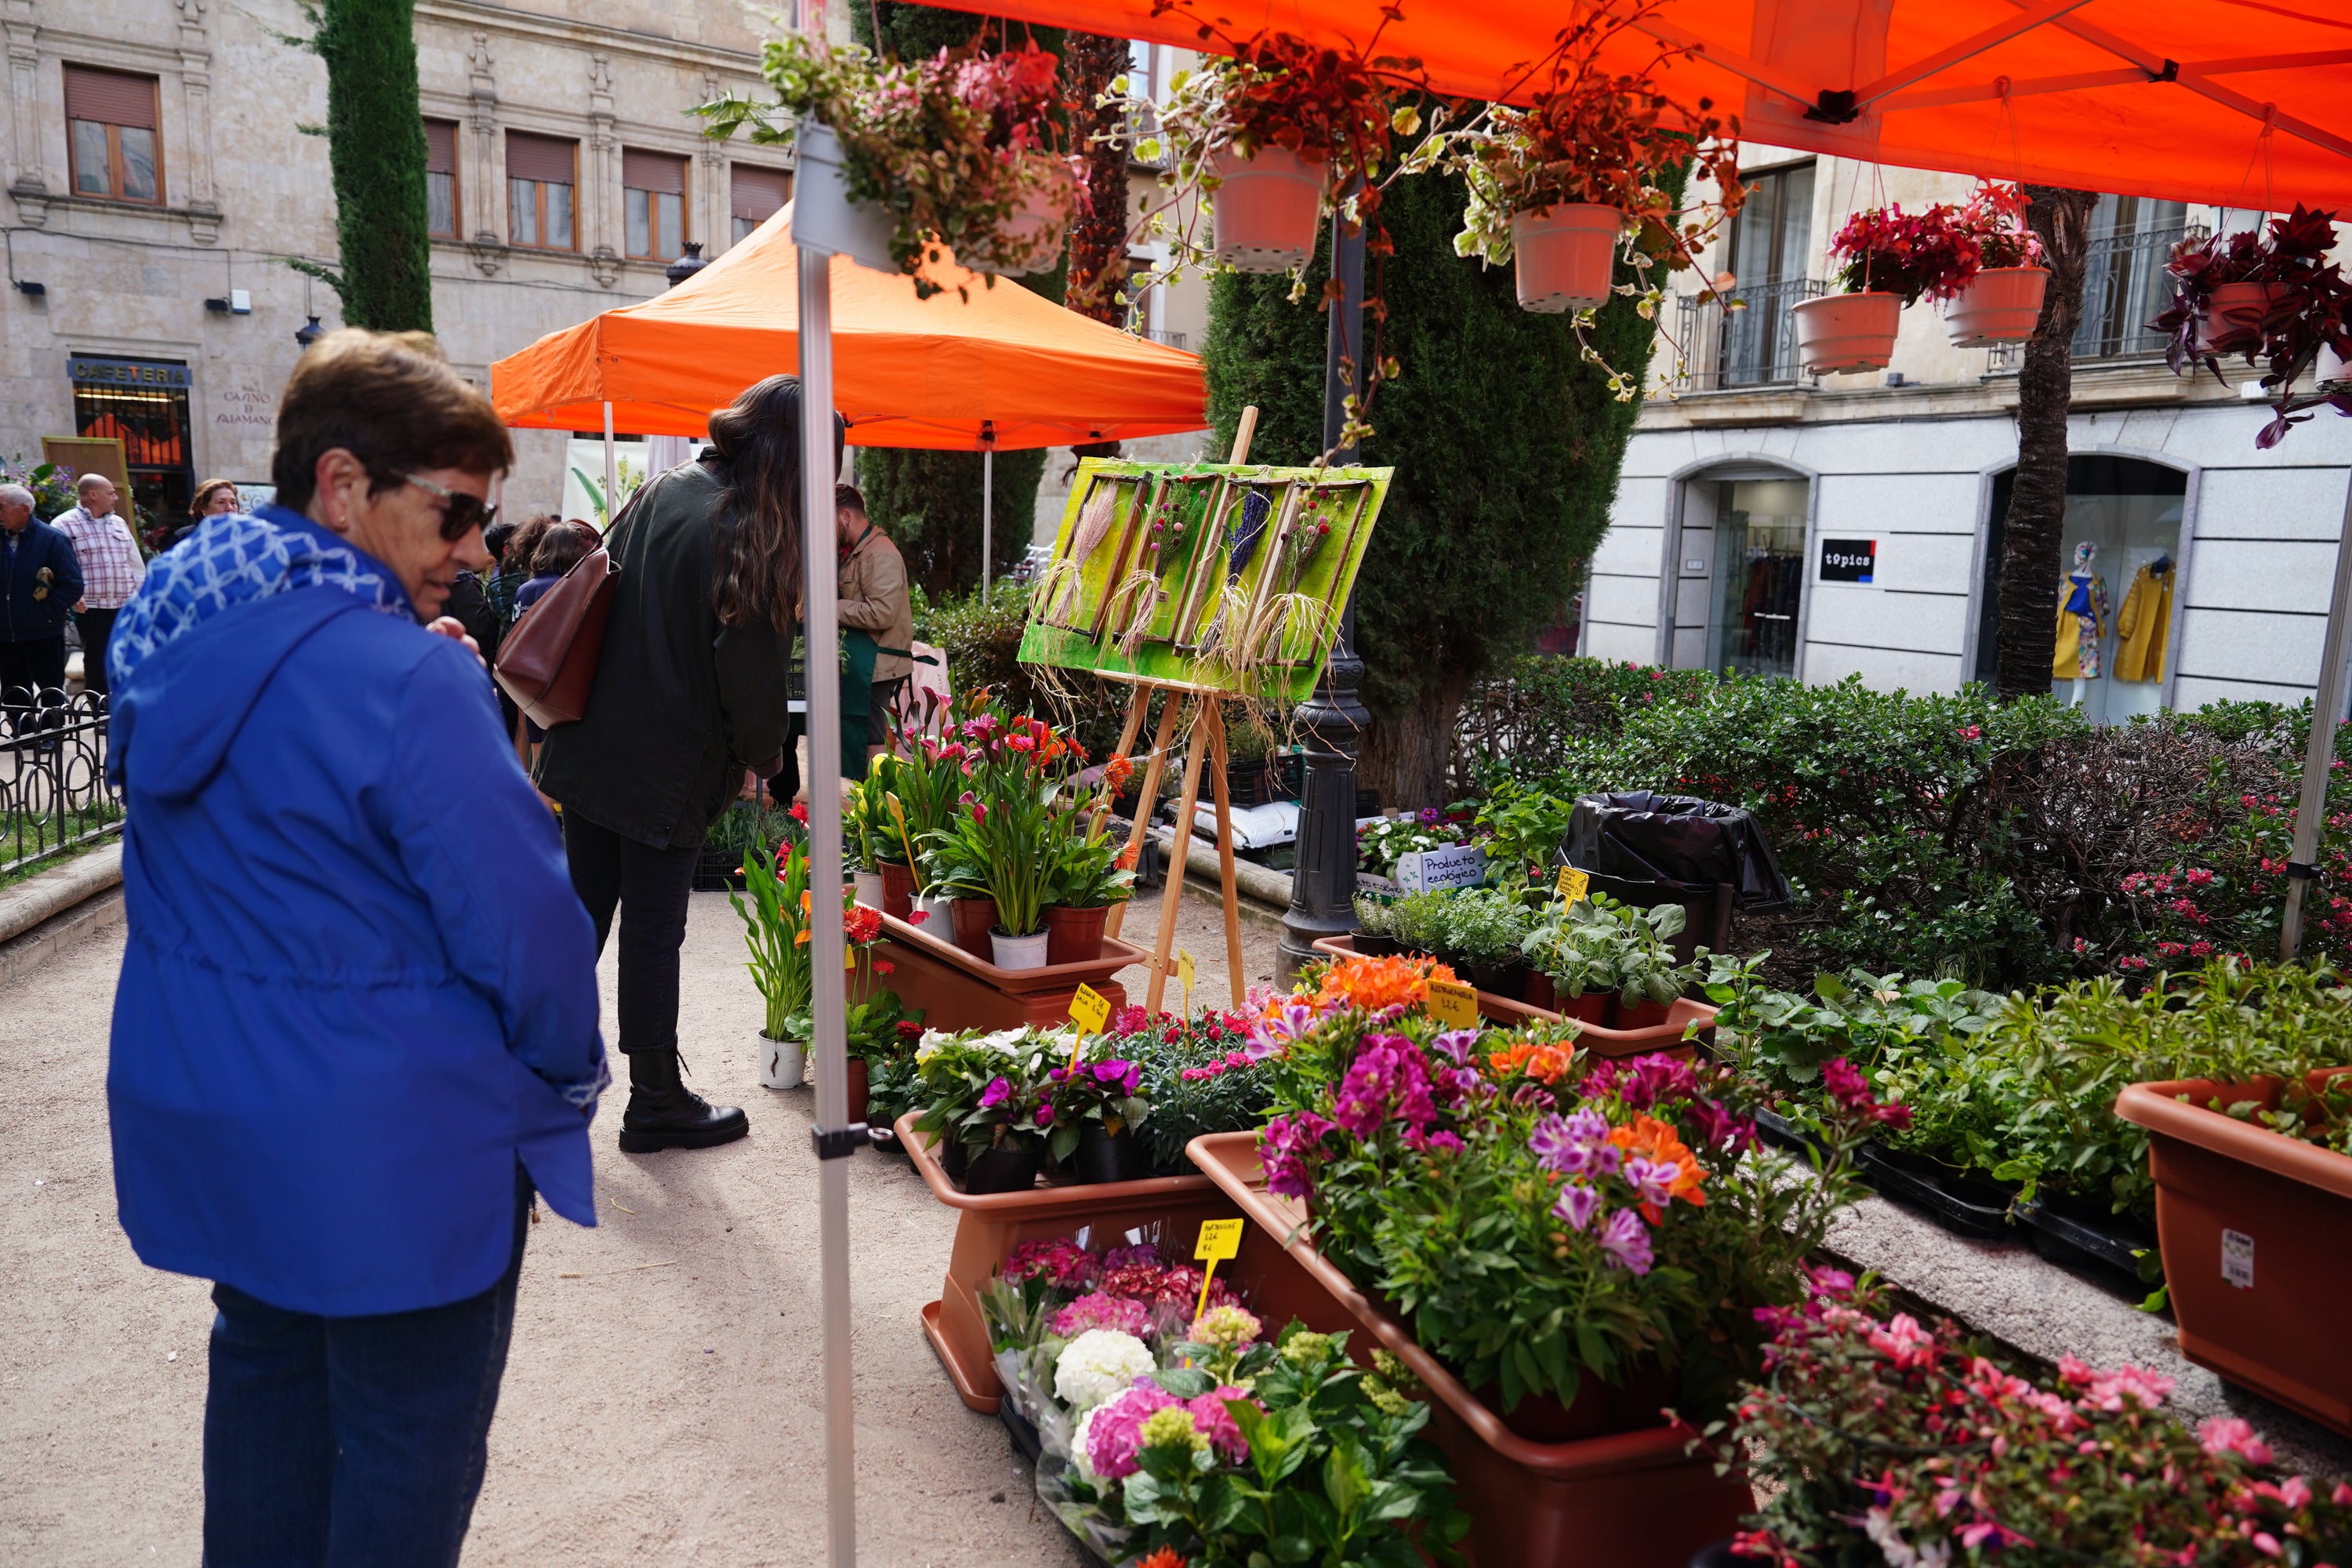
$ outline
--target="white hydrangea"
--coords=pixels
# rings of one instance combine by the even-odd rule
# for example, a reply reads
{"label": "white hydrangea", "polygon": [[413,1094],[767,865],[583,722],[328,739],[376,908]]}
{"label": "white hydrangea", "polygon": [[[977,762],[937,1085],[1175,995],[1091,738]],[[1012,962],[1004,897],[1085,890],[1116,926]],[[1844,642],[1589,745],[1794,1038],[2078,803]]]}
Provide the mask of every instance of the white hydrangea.
{"label": "white hydrangea", "polygon": [[1071,1458],[1080,1476],[1091,1485],[1097,1479],[1090,1461],[1090,1447],[1091,1430],[1097,1416],[1108,1406],[1107,1402],[1088,1409],[1076,1424],[1071,1441]]}
{"label": "white hydrangea", "polygon": [[1150,1351],[1135,1336],[1114,1330],[1092,1329],[1080,1333],[1065,1347],[1055,1363],[1055,1394],[1063,1403],[1084,1414],[1133,1385],[1137,1378],[1151,1374],[1158,1365]]}

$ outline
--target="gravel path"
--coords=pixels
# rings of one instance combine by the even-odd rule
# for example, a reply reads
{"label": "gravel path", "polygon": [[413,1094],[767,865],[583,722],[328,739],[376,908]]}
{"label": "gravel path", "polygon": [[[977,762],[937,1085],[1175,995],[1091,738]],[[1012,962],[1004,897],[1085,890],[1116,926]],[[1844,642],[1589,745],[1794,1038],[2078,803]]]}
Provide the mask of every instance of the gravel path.
{"label": "gravel path", "polygon": [[[464,1559],[467,1566],[669,1563],[753,1567],[820,1563],[824,1554],[814,1164],[806,1137],[811,1091],[763,1091],[753,1072],[759,1000],[740,965],[740,927],[721,894],[696,895],[688,934],[681,1034],[697,1087],[750,1110],[753,1135],[720,1151],[623,1157],[613,1146],[623,1095],[608,1096],[594,1130],[600,1226],[581,1230],[548,1214],[531,1233],[487,1483]],[[69,947],[0,994],[0,1076],[11,1088],[10,1137],[0,1142],[0,1300],[14,1331],[0,1339],[0,1561],[56,1567],[197,1563],[207,1285],[141,1267],[115,1222],[103,1090],[108,1024],[123,931],[120,926]],[[902,1161],[860,1154],[851,1173],[860,1555],[893,1566],[1083,1563],[1059,1525],[1043,1512],[1000,1425],[962,1407],[921,1335],[917,1310],[940,1289],[954,1223]],[[1178,935],[1200,963],[1196,999],[1223,1001],[1223,944],[1214,907],[1186,900]],[[1273,931],[1244,925],[1250,983],[1273,973]],[[1137,905],[1126,934],[1147,944],[1159,915],[1157,896]],[[603,975],[609,1019],[614,971],[609,952]],[[1119,976],[1140,1000],[1142,973]]]}

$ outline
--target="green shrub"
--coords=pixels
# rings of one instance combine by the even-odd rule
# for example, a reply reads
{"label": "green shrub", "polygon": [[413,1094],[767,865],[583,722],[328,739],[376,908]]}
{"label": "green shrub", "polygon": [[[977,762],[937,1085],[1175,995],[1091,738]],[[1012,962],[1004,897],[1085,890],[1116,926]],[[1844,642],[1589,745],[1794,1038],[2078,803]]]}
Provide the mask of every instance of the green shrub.
{"label": "green shrub", "polygon": [[[1043,681],[1035,669],[1020,662],[1018,653],[1029,609],[1026,585],[1000,580],[984,601],[977,591],[966,595],[934,598],[918,589],[914,596],[914,637],[943,650],[952,688],[959,695],[987,687],[1010,711],[1043,716],[1099,761],[1115,746],[1134,689],[1083,673],[1057,671]],[[1138,752],[1150,744],[1148,735],[1138,742]]]}

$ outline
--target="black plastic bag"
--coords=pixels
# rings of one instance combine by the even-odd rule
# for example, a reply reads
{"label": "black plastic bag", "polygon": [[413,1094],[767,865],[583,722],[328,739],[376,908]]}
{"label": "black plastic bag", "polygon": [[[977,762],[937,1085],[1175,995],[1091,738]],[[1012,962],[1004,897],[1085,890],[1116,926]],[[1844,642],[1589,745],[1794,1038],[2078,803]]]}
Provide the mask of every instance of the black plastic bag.
{"label": "black plastic bag", "polygon": [[1734,889],[1737,907],[1750,912],[1784,907],[1792,896],[1760,826],[1747,810],[1702,799],[1635,791],[1582,795],[1577,800],[1561,849],[1567,864],[1611,881],[1651,884],[1683,894],[1710,893],[1727,883]]}

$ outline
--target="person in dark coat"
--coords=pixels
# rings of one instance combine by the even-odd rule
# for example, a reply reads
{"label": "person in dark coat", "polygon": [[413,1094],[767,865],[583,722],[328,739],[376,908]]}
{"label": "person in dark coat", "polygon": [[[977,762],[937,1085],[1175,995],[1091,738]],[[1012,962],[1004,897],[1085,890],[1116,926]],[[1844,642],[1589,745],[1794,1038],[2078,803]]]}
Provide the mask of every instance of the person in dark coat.
{"label": "person in dark coat", "polygon": [[[550,731],[535,771],[540,790],[561,805],[570,873],[604,942],[617,910],[621,920],[618,1047],[628,1058],[631,1091],[618,1142],[624,1152],[709,1146],[743,1137],[749,1123],[740,1109],[711,1105],[682,1085],[678,1050],[679,958],[695,864],[708,827],[737,794],[744,770],[773,777],[789,733],[789,659],[801,610],[800,383],[792,376],[762,380],[710,419],[711,447],[642,488],[604,542],[619,573],[597,674],[582,720]],[[836,416],[833,460],[838,462],[842,427]]]}
{"label": "person in dark coat", "polygon": [[460,567],[481,564],[482,500],[512,447],[490,404],[415,335],[336,331],[300,357],[279,401],[274,503],[208,522],[154,563],[113,627],[110,771],[128,801],[122,864],[128,936],[114,1005],[107,1092],[120,1221],[143,1263],[215,1281],[204,1436],[204,1562],[220,1568],[295,1563],[455,1568],[482,1480],[534,1188],[565,1218],[594,1224],[588,1125],[606,1082],[591,924],[572,890],[554,824],[505,744],[479,658],[439,611]]}
{"label": "person in dark coat", "polygon": [[34,496],[25,487],[0,485],[0,690],[10,703],[28,702],[37,691],[63,689],[67,667],[65,632],[72,607],[83,596],[84,582],[75,549],[65,532],[36,518]]}

